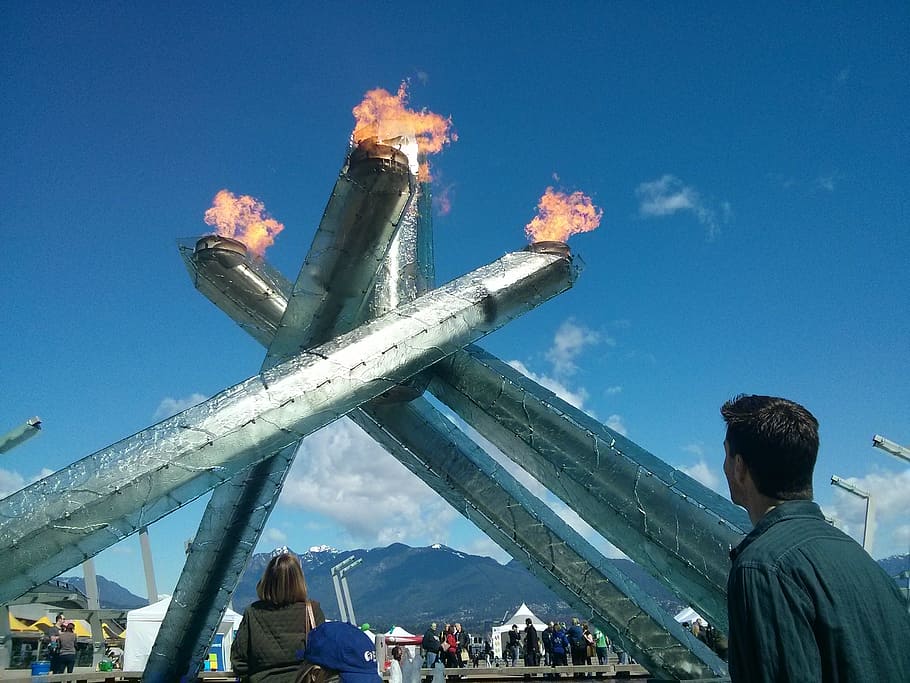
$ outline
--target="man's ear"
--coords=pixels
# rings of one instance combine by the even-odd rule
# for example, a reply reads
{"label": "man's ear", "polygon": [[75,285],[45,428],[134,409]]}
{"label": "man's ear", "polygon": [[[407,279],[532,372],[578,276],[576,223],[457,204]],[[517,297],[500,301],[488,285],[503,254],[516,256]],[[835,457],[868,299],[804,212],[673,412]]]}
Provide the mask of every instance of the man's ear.
{"label": "man's ear", "polygon": [[735,453],[732,460],[733,468],[733,475],[734,479],[741,487],[746,485],[747,481],[751,479],[751,474],[743,457],[739,454]]}

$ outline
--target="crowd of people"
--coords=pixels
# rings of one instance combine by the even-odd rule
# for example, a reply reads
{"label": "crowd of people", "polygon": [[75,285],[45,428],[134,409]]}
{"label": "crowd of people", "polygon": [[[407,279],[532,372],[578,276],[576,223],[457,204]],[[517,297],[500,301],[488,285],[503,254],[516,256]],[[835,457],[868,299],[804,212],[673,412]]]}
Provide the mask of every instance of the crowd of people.
{"label": "crowd of people", "polygon": [[552,621],[540,632],[530,618],[526,618],[523,629],[514,624],[504,637],[502,644],[502,659],[497,658],[490,638],[471,637],[459,623],[447,624],[440,630],[437,623],[432,623],[424,634],[421,646],[426,668],[432,668],[440,661],[445,668],[461,668],[470,664],[477,667],[482,660],[487,665],[525,666],[529,667],[607,664],[610,652],[614,652],[619,663],[627,663],[631,661],[626,653],[621,650],[614,650],[609,639],[601,629],[575,618],[569,623]]}

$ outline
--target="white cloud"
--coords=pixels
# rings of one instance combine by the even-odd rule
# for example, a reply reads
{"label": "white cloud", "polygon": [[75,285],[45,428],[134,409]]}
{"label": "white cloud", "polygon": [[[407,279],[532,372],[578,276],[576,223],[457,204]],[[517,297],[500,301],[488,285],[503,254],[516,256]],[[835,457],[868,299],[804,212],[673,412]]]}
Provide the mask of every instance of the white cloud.
{"label": "white cloud", "polygon": [[721,207],[721,216],[718,220],[717,211],[706,202],[695,188],[685,185],[679,178],[666,173],[659,179],[639,184],[634,193],[640,199],[639,214],[645,217],[658,217],[667,216],[682,211],[688,211],[694,213],[698,220],[707,230],[709,238],[713,239],[720,232],[720,222],[727,222],[732,215],[732,208],[729,202],[722,202]]}
{"label": "white cloud", "polygon": [[481,532],[478,532],[478,535],[470,540],[470,541],[455,549],[473,555],[490,557],[502,564],[508,563],[512,558],[511,556],[490,538]]}
{"label": "white cloud", "polygon": [[0,499],[4,498],[41,479],[53,473],[53,470],[46,468],[42,468],[40,472],[30,478],[26,478],[17,471],[0,468]]}
{"label": "white cloud", "polygon": [[834,192],[841,178],[840,174],[836,173],[821,175],[816,178],[814,182],[814,188],[828,192]]}
{"label": "white cloud", "polygon": [[530,371],[521,361],[515,360],[510,360],[507,364],[551,391],[563,400],[579,409],[583,409],[583,405],[588,396],[587,391],[582,388],[575,390],[571,390],[559,380],[545,375],[538,375]]}
{"label": "white cloud", "polygon": [[189,396],[184,398],[178,398],[166,397],[161,401],[154,414],[153,419],[160,420],[172,416],[205,400],[207,397],[199,393],[194,393]]}
{"label": "white cloud", "polygon": [[614,395],[618,394],[622,392],[622,386],[618,385],[613,385],[615,386],[610,386],[605,389],[604,392],[607,395]]}
{"label": "white cloud", "polygon": [[267,527],[262,534],[262,540],[268,543],[268,544],[277,546],[286,544],[288,539],[287,534],[281,530],[274,527]]}
{"label": "white cloud", "polygon": [[434,542],[447,538],[448,528],[457,513],[435,493],[349,420],[342,419],[320,430],[304,440],[283,488],[278,504],[322,514],[342,527],[353,543],[365,543],[369,547],[405,541],[411,545]]}
{"label": "white cloud", "polygon": [[607,426],[620,434],[624,436],[628,436],[627,430],[621,415],[613,414],[608,417],[606,424]]}
{"label": "white cloud", "polygon": [[687,445],[683,447],[683,451],[700,457],[704,457],[704,450],[702,442],[695,442]]}
{"label": "white cloud", "polygon": [[717,470],[708,465],[706,461],[702,459],[695,464],[690,466],[684,466],[677,468],[681,471],[705,486],[725,496],[727,492],[722,489],[722,478]]}
{"label": "white cloud", "polygon": [[25,480],[18,472],[0,468],[0,498],[4,498],[21,489],[26,485]]}
{"label": "white cloud", "polygon": [[[553,345],[546,353],[546,358],[552,363],[555,375],[572,375],[578,370],[575,360],[585,347],[598,344],[602,338],[601,334],[582,325],[577,323],[572,319],[568,319],[561,324],[554,336]],[[607,343],[616,343],[608,339]]]}
{"label": "white cloud", "polygon": [[[907,512],[907,493],[910,489],[910,468],[898,474],[877,471],[862,477],[850,477],[843,480],[872,496],[875,527],[874,537],[873,556],[880,557],[906,551],[910,540],[910,528],[905,523]],[[861,541],[863,530],[865,511],[865,501],[858,497],[841,489],[834,489],[833,504],[824,508],[825,514],[847,533]]]}

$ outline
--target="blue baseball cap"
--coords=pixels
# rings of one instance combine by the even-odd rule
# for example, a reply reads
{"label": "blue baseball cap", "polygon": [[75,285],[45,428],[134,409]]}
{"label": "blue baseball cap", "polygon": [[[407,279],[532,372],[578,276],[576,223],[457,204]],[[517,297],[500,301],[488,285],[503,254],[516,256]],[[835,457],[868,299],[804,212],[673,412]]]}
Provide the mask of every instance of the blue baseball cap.
{"label": "blue baseball cap", "polygon": [[304,655],[304,660],[339,672],[342,683],[383,683],[378,673],[375,650],[370,638],[357,627],[346,622],[334,621],[321,624],[308,633]]}

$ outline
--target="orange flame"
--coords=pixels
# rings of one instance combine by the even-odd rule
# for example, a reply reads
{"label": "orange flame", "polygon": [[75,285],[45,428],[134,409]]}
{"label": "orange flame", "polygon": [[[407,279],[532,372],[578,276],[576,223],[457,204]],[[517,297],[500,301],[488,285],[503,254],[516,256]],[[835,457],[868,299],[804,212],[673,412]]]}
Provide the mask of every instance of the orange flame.
{"label": "orange flame", "polygon": [[557,191],[552,187],[548,187],[538,203],[538,214],[525,228],[526,235],[532,242],[547,241],[556,241],[565,242],[570,235],[593,230],[599,226],[603,211],[594,205],[591,198],[579,191],[568,194]]}
{"label": "orange flame", "polygon": [[424,158],[420,167],[419,178],[424,181],[429,180],[429,168],[425,159],[426,155],[438,153],[447,144],[458,139],[456,134],[450,130],[452,124],[451,119],[425,110],[418,112],[407,109],[407,83],[403,82],[395,95],[382,88],[373,89],[366,93],[362,102],[354,107],[355,127],[353,135],[354,142],[358,143],[369,138],[376,138],[380,141],[389,140],[406,134],[416,139],[420,156]]}
{"label": "orange flame", "polygon": [[275,236],[285,228],[283,224],[268,216],[263,203],[248,195],[237,196],[224,188],[216,194],[211,208],[206,211],[204,217],[205,223],[216,228],[217,234],[242,241],[249,251],[262,258],[265,249],[274,243]]}

